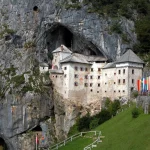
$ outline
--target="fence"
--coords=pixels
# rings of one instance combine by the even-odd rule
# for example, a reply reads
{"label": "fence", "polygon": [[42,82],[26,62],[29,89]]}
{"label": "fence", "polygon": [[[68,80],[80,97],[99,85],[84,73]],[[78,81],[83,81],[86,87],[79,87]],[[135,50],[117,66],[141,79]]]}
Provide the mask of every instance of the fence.
{"label": "fence", "polygon": [[101,131],[89,131],[87,132],[81,132],[74,135],[70,137],[59,143],[58,143],[55,145],[49,148],[48,150],[54,150],[59,149],[57,148],[67,145],[65,144],[74,140],[72,139],[75,139],[79,137],[81,137],[85,134],[90,133],[94,133],[95,136],[98,135],[98,138],[91,144],[85,147],[84,150],[87,150],[87,148],[92,146],[97,143],[101,141],[100,140]]}

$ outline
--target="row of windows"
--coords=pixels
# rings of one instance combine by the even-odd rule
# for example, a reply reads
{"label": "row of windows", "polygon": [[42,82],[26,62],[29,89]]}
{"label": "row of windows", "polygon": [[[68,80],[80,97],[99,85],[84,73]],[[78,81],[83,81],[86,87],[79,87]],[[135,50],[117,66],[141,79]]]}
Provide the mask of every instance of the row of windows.
{"label": "row of windows", "polygon": [[[86,75],[83,77],[86,79],[88,79],[89,76],[91,80],[92,78],[93,80],[93,75],[90,76]],[[76,74],[75,73],[74,78],[78,78],[78,76],[80,75]],[[100,76],[97,76],[97,79],[100,79]]]}
{"label": "row of windows", "polygon": [[[88,68],[79,67],[75,66],[74,68],[76,71],[80,70],[81,71],[85,71],[83,70],[88,71]],[[95,69],[91,68],[91,72],[95,71],[93,70]],[[98,68],[99,73],[101,70],[101,68]],[[64,67],[64,70],[67,70],[67,67]]]}
{"label": "row of windows", "polygon": [[[78,82],[74,82],[74,86],[78,86]],[[84,86],[87,87],[88,87],[88,83],[84,83]],[[89,86],[92,87],[93,85],[93,83],[90,83]],[[100,87],[100,83],[98,83],[97,86]]]}
{"label": "row of windows", "polygon": [[[118,84],[121,84],[121,79],[118,79]],[[125,84],[126,82],[126,80],[124,78],[122,83]],[[131,80],[132,84],[134,84],[134,79]],[[116,84],[115,81],[114,84]]]}
{"label": "row of windows", "polygon": [[[118,90],[118,94],[119,93],[122,91]],[[125,93],[125,90],[122,90],[123,93]],[[115,89],[114,92],[115,93],[116,93]],[[104,92],[107,93],[107,91]]]}
{"label": "row of windows", "polygon": [[[121,70],[118,70],[118,74],[121,74]],[[125,69],[123,69],[123,74],[125,74]],[[132,74],[134,74],[134,69],[132,69]],[[107,73],[105,73],[105,76],[107,76]],[[113,74],[116,75],[116,73]]]}

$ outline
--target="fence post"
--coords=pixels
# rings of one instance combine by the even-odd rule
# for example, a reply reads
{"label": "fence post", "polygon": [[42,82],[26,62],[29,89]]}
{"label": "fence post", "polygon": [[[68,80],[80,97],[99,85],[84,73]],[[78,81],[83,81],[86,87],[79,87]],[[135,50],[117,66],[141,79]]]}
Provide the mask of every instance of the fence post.
{"label": "fence post", "polygon": [[64,147],[65,145],[65,139],[64,141]]}
{"label": "fence post", "polygon": [[71,142],[72,140],[72,135],[71,137]]}

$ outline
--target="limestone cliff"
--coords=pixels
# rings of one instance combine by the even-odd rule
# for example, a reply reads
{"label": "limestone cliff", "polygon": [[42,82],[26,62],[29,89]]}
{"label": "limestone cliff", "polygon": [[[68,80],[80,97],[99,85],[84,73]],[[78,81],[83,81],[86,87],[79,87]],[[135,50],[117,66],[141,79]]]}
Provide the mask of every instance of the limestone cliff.
{"label": "limestone cliff", "polygon": [[[0,19],[1,17],[0,26],[0,138],[4,139],[9,150],[13,150],[34,149],[34,136],[30,136],[30,131],[35,127],[40,125],[44,134],[47,134],[46,144],[49,144],[54,141],[55,134],[58,139],[64,138],[80,112],[82,112],[82,108],[76,104],[73,104],[65,102],[53,91],[51,82],[48,81],[47,74],[41,74],[38,72],[39,62],[45,62],[50,64],[50,52],[62,44],[70,47],[73,51],[85,54],[104,55],[111,59],[115,60],[117,56],[124,52],[127,48],[131,48],[136,41],[136,35],[134,32],[134,22],[131,21],[124,18],[115,19],[100,17],[96,14],[92,13],[88,13],[85,5],[81,3],[81,9],[66,9],[67,2],[60,0],[0,0]],[[110,30],[110,26],[116,22],[120,24],[124,32],[130,40],[130,42],[124,42],[120,35]],[[48,52],[44,51],[48,48]],[[22,141],[25,139],[26,143]]]}

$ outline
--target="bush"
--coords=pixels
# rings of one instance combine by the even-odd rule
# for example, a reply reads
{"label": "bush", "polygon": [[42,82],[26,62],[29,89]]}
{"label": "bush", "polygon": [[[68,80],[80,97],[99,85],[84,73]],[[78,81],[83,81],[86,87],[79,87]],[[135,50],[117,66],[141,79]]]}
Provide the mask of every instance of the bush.
{"label": "bush", "polygon": [[132,114],[132,118],[137,118],[138,117],[140,113],[139,109],[135,107],[134,109],[133,107]]}
{"label": "bush", "polygon": [[120,108],[120,101],[118,100],[114,100],[114,101],[111,106],[111,115],[115,116],[117,112]]}
{"label": "bush", "polygon": [[92,119],[90,123],[89,128],[92,129],[96,128],[99,124],[98,125],[99,119],[97,118],[93,118],[95,119]]}
{"label": "bush", "polygon": [[77,127],[78,131],[84,131],[89,129],[90,122],[90,118],[89,114],[81,118],[77,121]]}

